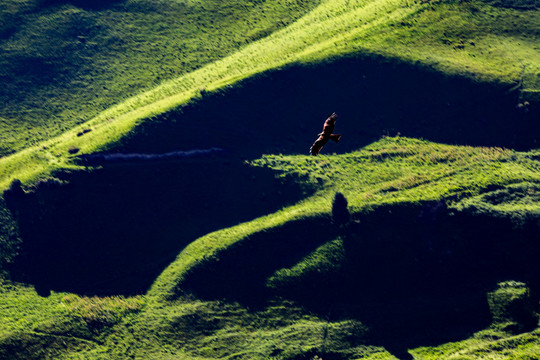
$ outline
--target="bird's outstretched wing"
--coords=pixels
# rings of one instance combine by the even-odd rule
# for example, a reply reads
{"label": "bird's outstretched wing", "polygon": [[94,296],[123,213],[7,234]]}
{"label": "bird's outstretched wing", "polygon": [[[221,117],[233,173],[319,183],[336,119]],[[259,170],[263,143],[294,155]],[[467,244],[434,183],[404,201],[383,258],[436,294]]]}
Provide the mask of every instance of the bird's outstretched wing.
{"label": "bird's outstretched wing", "polygon": [[336,135],[332,133],[334,129],[335,122],[337,119],[338,115],[334,112],[327,118],[324,124],[322,133],[320,133],[310,149],[310,155],[317,155],[330,138],[331,139],[336,142],[340,141],[341,135]]}

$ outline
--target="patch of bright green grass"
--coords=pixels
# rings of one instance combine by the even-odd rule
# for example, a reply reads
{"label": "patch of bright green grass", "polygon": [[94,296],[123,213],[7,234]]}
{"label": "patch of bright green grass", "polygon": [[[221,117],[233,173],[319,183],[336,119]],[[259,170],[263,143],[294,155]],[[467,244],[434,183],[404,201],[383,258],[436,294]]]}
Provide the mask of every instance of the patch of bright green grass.
{"label": "patch of bright green grass", "polygon": [[531,183],[520,183],[506,186],[505,188],[489,192],[466,199],[462,201],[456,206],[458,209],[467,211],[471,213],[481,213],[496,217],[511,218],[518,223],[522,223],[530,217],[538,217],[540,214],[540,209],[538,205],[540,202],[540,190],[537,184]]}
{"label": "patch of bright green grass", "polygon": [[4,322],[0,335],[0,358],[53,359],[123,359],[132,357],[150,359],[211,359],[232,357],[242,359],[267,359],[270,354],[282,359],[328,352],[341,352],[351,358],[360,358],[365,355],[383,355],[387,353],[381,347],[362,345],[366,330],[362,324],[356,321],[343,321],[331,322],[312,316],[290,302],[278,301],[259,311],[251,311],[236,304],[185,299],[148,309],[140,298],[85,298],[70,294],[53,293],[47,298],[39,297],[32,289],[9,283],[2,283],[0,287],[3,302],[0,308],[0,319]]}
{"label": "patch of bright green grass", "polygon": [[336,239],[322,245],[296,264],[290,268],[281,269],[275,272],[267,281],[267,286],[274,288],[284,285],[290,286],[304,277],[308,276],[313,273],[322,274],[327,274],[339,270],[343,263],[345,256],[342,239]]}
{"label": "patch of bright green grass", "polygon": [[117,297],[95,298],[82,297],[72,294],[54,293],[47,297],[39,297],[32,288],[20,286],[2,282],[0,289],[2,296],[1,312],[2,326],[0,330],[3,333],[17,331],[56,332],[60,334],[75,336],[91,339],[94,337],[93,330],[105,327],[109,327],[119,322],[122,317],[131,312],[136,312],[140,310],[142,305],[141,299],[137,297],[127,298]]}
{"label": "patch of bright green grass", "polygon": [[[248,309],[237,304],[214,301],[203,301],[192,299],[184,299],[157,307],[147,309],[136,319],[128,324],[123,332],[112,336],[101,346],[104,355],[113,358],[123,358],[122,350],[128,349],[127,356],[156,359],[184,358],[189,359],[216,359],[220,358],[233,359],[294,359],[300,357],[312,359],[318,356],[324,358],[326,353],[337,354],[342,358],[356,359],[366,356],[384,359],[394,359],[381,347],[364,344],[366,329],[359,321],[346,320],[330,322],[307,313],[293,303],[286,301],[277,301],[262,309]],[[87,358],[97,358],[97,349],[79,354]],[[128,338],[129,347],[125,344]]]}
{"label": "patch of bright green grass", "polygon": [[[444,198],[461,198],[476,194],[490,186],[502,186],[515,183],[526,182],[538,183],[540,165],[537,161],[529,159],[525,154],[506,149],[496,148],[480,148],[435,144],[427,141],[396,137],[398,138],[385,138],[364,148],[360,151],[344,155],[324,155],[320,157],[267,155],[253,164],[280,170],[287,174],[295,173],[313,184],[321,184],[324,189],[330,188],[343,192],[347,198],[352,209],[356,211],[371,203],[429,200],[438,200]],[[538,205],[531,201],[531,210],[538,209]],[[325,196],[334,196],[332,192]]]}
{"label": "patch of bright green grass", "polygon": [[418,348],[411,351],[415,359],[422,360],[446,359],[473,360],[488,359],[499,360],[522,359],[538,359],[538,354],[540,354],[540,330],[517,335],[512,335],[493,329],[489,329],[484,331],[479,332],[469,339],[463,341],[445,344],[440,346]]}
{"label": "patch of bright green grass", "polygon": [[4,359],[13,358],[60,358],[67,352],[78,352],[93,348],[103,341],[104,337],[112,331],[113,327],[120,323],[126,317],[131,316],[141,310],[143,305],[143,300],[139,297],[126,298],[120,297],[93,298],[81,297],[73,294],[53,293],[47,297],[38,296],[33,288],[2,281],[0,285],[0,320],[2,324],[0,331],[0,358]]}

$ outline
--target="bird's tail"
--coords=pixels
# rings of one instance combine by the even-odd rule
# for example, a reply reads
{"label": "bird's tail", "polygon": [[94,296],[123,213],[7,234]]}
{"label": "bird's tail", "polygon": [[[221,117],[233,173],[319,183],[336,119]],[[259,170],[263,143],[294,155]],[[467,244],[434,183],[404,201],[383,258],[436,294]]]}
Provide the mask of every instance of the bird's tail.
{"label": "bird's tail", "polygon": [[330,137],[330,139],[336,142],[336,143],[339,142],[342,135],[340,134],[331,134]]}

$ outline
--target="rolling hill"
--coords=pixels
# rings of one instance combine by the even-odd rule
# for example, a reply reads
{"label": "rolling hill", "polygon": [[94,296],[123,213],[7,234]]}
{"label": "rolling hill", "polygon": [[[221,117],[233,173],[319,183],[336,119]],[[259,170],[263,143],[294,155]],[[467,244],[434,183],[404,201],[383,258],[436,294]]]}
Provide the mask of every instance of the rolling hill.
{"label": "rolling hill", "polygon": [[[537,359],[540,353],[539,339],[540,169],[538,148],[540,92],[539,9],[535,0],[451,1],[372,0],[262,1],[131,0],[106,2],[25,0],[0,3],[0,60],[2,64],[0,172],[0,240],[1,256],[0,355],[2,359],[447,359]],[[337,131],[344,133],[341,143],[327,145],[319,158],[305,155],[326,115],[338,111]],[[346,197],[351,219],[339,227],[332,219],[332,200],[338,191]]]}

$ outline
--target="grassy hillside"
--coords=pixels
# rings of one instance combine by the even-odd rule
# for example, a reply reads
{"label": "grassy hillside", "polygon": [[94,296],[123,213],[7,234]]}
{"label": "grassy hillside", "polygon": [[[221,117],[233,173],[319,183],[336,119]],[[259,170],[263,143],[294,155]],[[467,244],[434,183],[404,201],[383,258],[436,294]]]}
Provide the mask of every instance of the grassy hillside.
{"label": "grassy hillside", "polygon": [[[318,217],[329,213],[332,198],[336,190],[346,195],[352,212],[361,212],[384,205],[445,201],[452,208],[460,209],[470,208],[489,215],[514,218],[518,224],[537,220],[539,210],[536,191],[540,179],[539,164],[534,156],[498,148],[479,148],[438,145],[424,141],[402,138],[386,138],[365,148],[359,152],[343,155],[331,155],[322,157],[267,155],[253,163],[259,166],[266,166],[283,171],[285,175],[297,174],[302,180],[320,188],[314,195],[294,206],[246,224],[209,235],[187,247],[180,257],[162,276],[167,286],[163,288],[159,279],[154,285],[158,296],[171,296],[175,291],[170,286],[181,281],[190,268],[206,258],[210,259],[209,252],[217,258],[220,251],[262,229],[282,226],[288,222],[308,217]],[[520,184],[515,191],[516,197],[507,196],[509,201],[490,200],[488,194],[499,191],[503,194],[512,194],[516,185]],[[168,278],[170,274],[178,280]]]}
{"label": "grassy hillside", "polygon": [[[33,290],[4,282],[0,312],[4,326],[0,349],[23,358],[180,358],[301,359],[326,358],[349,359],[441,358],[455,356],[467,359],[482,359],[487,353],[501,360],[538,354],[537,297],[524,298],[523,285],[534,293],[538,287],[538,235],[540,172],[536,155],[495,148],[458,147],[405,138],[385,138],[354,153],[318,157],[269,155],[253,161],[253,165],[274,168],[291,180],[309,184],[316,192],[301,202],[264,217],[206,235],[187,246],[142,297],[87,298],[53,291],[47,298],[39,297]],[[354,221],[346,228],[335,227],[330,220],[330,205],[335,190],[345,193]],[[515,295],[491,297],[497,306],[489,308],[488,293],[497,293],[497,283],[510,278],[524,284],[501,287]],[[516,316],[507,305],[515,298],[533,306],[524,316]],[[22,321],[19,314],[27,309]],[[27,351],[33,346],[41,351]]]}
{"label": "grassy hillside", "polygon": [[[419,64],[452,74],[458,74],[480,80],[501,82],[522,91],[517,93],[516,107],[521,100],[519,96],[533,101],[538,88],[539,73],[537,39],[538,12],[534,9],[519,9],[489,6],[481,2],[454,3],[438,2],[407,2],[403,0],[388,0],[383,2],[345,1],[326,1],[289,26],[251,44],[229,56],[173,80],[168,81],[153,89],[124,101],[60,136],[0,160],[0,184],[4,189],[14,177],[26,181],[50,174],[54,169],[71,166],[68,151],[71,147],[85,153],[102,149],[121,138],[139,122],[185,103],[205,92],[216,90],[263,71],[280,67],[295,62],[305,62],[351,53],[378,54]],[[93,130],[82,138],[76,135],[86,129]],[[17,121],[6,121],[7,127],[16,126]]]}
{"label": "grassy hillside", "polygon": [[[0,3],[1,97],[6,106],[0,110],[0,235],[0,359],[356,359],[537,359],[539,353],[540,157],[538,150],[540,91],[539,9],[535,0],[437,1],[384,0],[258,1],[148,1],[25,0]],[[327,113],[335,110],[341,115],[336,128],[345,135],[339,144],[328,143],[320,157],[304,156]],[[331,219],[332,200],[337,191],[347,197],[351,220],[340,227]]]}
{"label": "grassy hillside", "polygon": [[0,111],[0,156],[9,154],[60,134],[87,121],[107,108],[143,91],[150,89],[167,80],[176,78],[233,53],[247,44],[286,26],[316,6],[319,1],[260,1],[256,2],[220,1],[115,1],[108,2],[74,1],[7,0],[0,4],[0,77],[4,86],[0,90],[0,100],[4,105]]}

